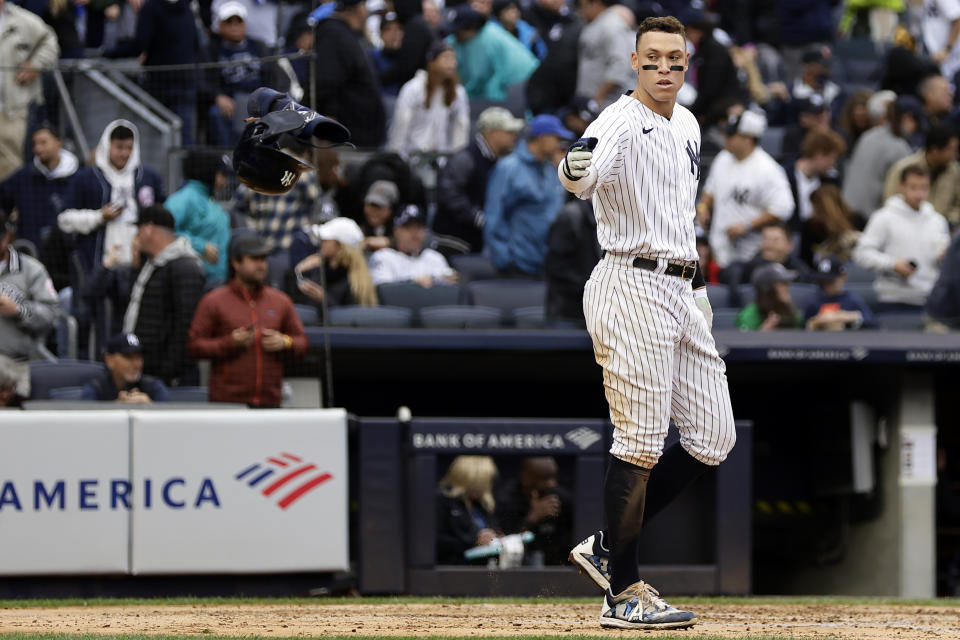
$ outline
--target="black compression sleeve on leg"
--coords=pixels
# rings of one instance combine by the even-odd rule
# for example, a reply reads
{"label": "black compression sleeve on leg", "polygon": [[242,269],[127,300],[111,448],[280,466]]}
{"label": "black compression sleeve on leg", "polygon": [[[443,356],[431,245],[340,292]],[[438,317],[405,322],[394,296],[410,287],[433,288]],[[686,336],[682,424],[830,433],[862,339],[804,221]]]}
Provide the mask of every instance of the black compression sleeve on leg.
{"label": "black compression sleeve on leg", "polygon": [[649,497],[646,503],[645,514],[645,521],[649,522],[659,513],[671,503],[698,478],[705,472],[713,467],[701,462],[689,454],[678,441],[665,450],[657,464],[651,472],[648,487]]}
{"label": "black compression sleeve on leg", "polygon": [[614,595],[621,593],[625,588],[639,581],[639,550],[638,545],[642,522],[647,485],[650,475],[649,470],[626,462],[612,456],[605,480],[605,504],[610,552],[611,590]]}
{"label": "black compression sleeve on leg", "polygon": [[705,281],[700,263],[698,261],[696,270],[694,276],[691,281],[692,289],[695,290],[706,286]]}

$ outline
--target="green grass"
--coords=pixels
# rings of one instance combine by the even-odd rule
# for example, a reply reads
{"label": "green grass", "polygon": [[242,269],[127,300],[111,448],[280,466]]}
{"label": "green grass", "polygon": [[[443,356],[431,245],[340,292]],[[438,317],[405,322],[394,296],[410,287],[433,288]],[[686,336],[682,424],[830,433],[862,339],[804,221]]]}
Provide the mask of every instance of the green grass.
{"label": "green grass", "polygon": [[[122,606],[265,605],[299,605],[312,606],[366,604],[473,604],[484,603],[505,604],[558,603],[581,604],[594,604],[599,600],[599,596],[590,598],[533,597],[527,598],[501,598],[497,597],[477,598],[423,597],[317,597],[307,598],[224,597],[116,598],[16,599],[0,600],[0,608],[26,608],[33,607],[46,608],[87,606],[92,607]],[[732,597],[694,597],[672,596],[669,600],[691,605],[865,605],[945,606],[960,607],[960,598],[909,599],[882,597],[811,596],[807,597],[784,596]]]}
{"label": "green grass", "polygon": [[[92,634],[0,634],[0,639],[7,640],[173,640],[197,640],[203,635],[156,635],[134,634],[102,635]],[[644,633],[638,637],[644,640],[676,640],[680,638],[686,640],[731,640],[731,636],[692,635],[692,631],[678,631],[668,635],[648,635]],[[577,640],[610,640],[611,635],[564,635],[564,639]],[[750,636],[750,640],[786,640],[823,640],[806,637],[780,636],[762,637]],[[448,636],[418,636],[416,637],[391,637],[390,640],[447,640]],[[557,636],[511,636],[508,640],[557,640]],[[256,640],[264,636],[216,636],[217,640]],[[357,634],[323,637],[328,640],[356,640]],[[503,636],[471,636],[469,640],[504,640]],[[270,637],[269,640],[303,640],[303,637],[291,638]],[[455,640],[464,640],[457,636]]]}

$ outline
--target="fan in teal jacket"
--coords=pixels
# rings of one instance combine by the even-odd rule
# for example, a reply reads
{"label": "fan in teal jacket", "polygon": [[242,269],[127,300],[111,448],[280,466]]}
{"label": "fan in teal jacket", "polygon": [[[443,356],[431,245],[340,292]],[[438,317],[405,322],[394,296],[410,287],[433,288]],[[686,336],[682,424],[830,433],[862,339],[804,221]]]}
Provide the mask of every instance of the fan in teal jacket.
{"label": "fan in teal jacket", "polygon": [[469,6],[463,5],[457,9],[457,16],[453,22],[455,33],[446,40],[453,46],[458,62],[458,74],[470,98],[502,101],[506,99],[509,87],[526,81],[539,64],[538,59],[526,46],[497,23],[491,21],[479,26]]}
{"label": "fan in teal jacket", "polygon": [[213,190],[217,188],[218,183],[225,180],[225,169],[222,165],[219,155],[211,152],[193,151],[184,162],[184,176],[186,181],[182,188],[169,196],[164,205],[174,216],[177,234],[187,237],[196,253],[202,258],[208,285],[221,284],[227,280],[227,249],[230,238],[230,216],[212,197]]}
{"label": "fan in teal jacket", "polygon": [[[492,261],[499,270],[537,276],[543,273],[549,230],[565,200],[565,191],[556,177],[556,167],[552,161],[553,154],[563,147],[562,137],[550,134],[530,138],[526,143],[521,142],[512,154],[502,159],[495,165],[490,177],[485,204],[484,244]],[[555,116],[542,115],[534,119],[531,128],[538,119],[549,118],[556,120]]]}

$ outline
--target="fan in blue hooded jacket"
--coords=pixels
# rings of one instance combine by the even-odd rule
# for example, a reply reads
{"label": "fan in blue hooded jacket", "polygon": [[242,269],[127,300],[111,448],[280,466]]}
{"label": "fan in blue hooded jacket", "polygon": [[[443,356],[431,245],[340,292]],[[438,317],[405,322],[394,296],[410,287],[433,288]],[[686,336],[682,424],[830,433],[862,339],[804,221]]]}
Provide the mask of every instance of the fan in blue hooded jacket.
{"label": "fan in blue hooded jacket", "polygon": [[120,119],[109,123],[102,134],[94,154],[94,165],[82,168],[73,177],[64,200],[64,210],[58,215],[58,225],[62,232],[77,234],[76,254],[85,273],[89,275],[97,265],[129,265],[132,261],[132,243],[137,231],[135,224],[140,207],[163,203],[166,197],[161,178],[156,172],[140,163],[139,132],[133,123]]}

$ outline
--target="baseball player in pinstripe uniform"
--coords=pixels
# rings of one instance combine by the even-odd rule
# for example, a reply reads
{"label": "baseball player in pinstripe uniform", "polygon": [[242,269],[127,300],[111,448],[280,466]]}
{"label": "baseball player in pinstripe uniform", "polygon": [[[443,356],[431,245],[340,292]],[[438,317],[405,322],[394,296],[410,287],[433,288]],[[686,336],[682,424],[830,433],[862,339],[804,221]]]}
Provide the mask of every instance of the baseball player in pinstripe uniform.
{"label": "baseball player in pinstripe uniform", "polygon": [[[598,240],[605,253],[585,285],[584,304],[586,322],[603,375],[614,433],[604,492],[607,527],[571,550],[570,560],[606,591],[600,621],[603,627],[643,629],[686,628],[698,622],[693,612],[676,610],[638,576],[638,542],[643,516],[652,517],[706,470],[722,462],[735,443],[735,427],[723,361],[719,358],[711,332],[712,313],[698,268],[694,223],[699,172],[700,130],[695,117],[675,100],[689,62],[683,25],[672,16],[645,19],[639,27],[631,63],[638,76],[636,88],[605,109],[567,153],[557,170],[564,187],[582,199],[591,198],[596,213]],[[662,451],[670,419],[675,421],[681,436],[677,445]]]}

